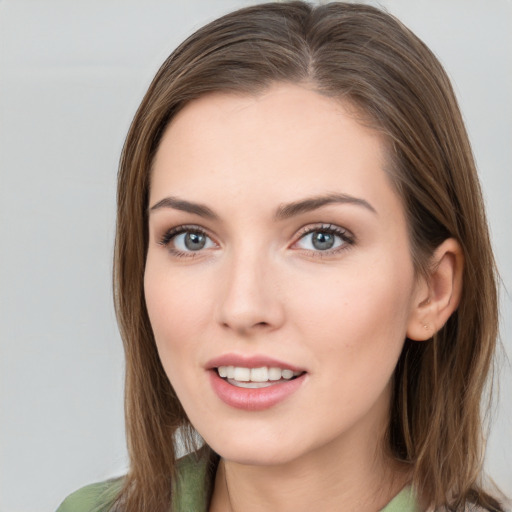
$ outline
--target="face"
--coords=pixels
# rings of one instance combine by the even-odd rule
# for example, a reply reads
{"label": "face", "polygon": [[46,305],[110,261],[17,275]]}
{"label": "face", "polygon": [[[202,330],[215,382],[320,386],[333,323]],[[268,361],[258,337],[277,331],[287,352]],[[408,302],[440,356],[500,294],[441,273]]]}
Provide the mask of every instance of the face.
{"label": "face", "polygon": [[297,86],[278,84],[257,97],[215,93],[192,102],[179,113],[165,132],[155,159],[150,188],[149,243],[145,273],[145,298],[161,362],[192,424],[215,451],[226,459],[249,464],[278,464],[334,449],[360,449],[374,445],[388,422],[390,381],[403,345],[414,304],[418,299],[403,207],[384,170],[384,145],[379,135],[361,125],[342,103]]}

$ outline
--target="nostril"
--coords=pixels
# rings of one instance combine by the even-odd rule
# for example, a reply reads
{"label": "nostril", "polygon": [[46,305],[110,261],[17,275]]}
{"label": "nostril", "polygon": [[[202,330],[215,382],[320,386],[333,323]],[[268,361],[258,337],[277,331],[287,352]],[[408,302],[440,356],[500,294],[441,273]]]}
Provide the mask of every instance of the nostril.
{"label": "nostril", "polygon": [[232,322],[222,322],[222,327],[226,329],[233,329],[241,333],[245,332],[249,332],[255,330],[261,330],[270,328],[271,324],[268,322],[261,321],[263,322],[257,322],[252,324],[249,322],[245,324],[241,322],[237,324],[238,323]]}

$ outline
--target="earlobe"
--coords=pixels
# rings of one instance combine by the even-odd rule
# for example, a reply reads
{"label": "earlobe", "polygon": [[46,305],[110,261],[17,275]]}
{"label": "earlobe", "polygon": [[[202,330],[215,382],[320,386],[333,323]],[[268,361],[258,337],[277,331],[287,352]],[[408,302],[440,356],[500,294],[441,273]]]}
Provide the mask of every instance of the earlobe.
{"label": "earlobe", "polygon": [[407,337],[412,340],[423,341],[430,339],[436,332],[440,330],[459,305],[462,289],[464,258],[460,244],[454,238],[449,238],[439,245],[432,256],[427,277],[418,282],[417,301],[413,306],[409,320],[407,332]]}

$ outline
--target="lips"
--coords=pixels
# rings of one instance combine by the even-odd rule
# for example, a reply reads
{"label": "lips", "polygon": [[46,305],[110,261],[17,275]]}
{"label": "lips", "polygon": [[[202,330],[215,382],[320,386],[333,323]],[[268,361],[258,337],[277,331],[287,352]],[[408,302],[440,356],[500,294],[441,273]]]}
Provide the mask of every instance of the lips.
{"label": "lips", "polygon": [[242,356],[234,354],[228,354],[214,359],[208,362],[206,367],[210,374],[210,380],[213,390],[223,402],[232,407],[252,411],[263,410],[274,406],[287,398],[300,388],[306,377],[306,371],[288,363],[264,356]]}

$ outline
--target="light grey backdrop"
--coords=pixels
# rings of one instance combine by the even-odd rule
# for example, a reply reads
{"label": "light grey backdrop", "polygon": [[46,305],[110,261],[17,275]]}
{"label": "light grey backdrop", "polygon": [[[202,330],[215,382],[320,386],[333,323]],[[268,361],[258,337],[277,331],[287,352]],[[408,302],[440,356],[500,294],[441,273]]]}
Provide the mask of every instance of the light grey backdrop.
{"label": "light grey backdrop", "polygon": [[[110,285],[117,159],[131,118],[158,65],[185,36],[205,22],[233,8],[255,3],[247,0],[0,0],[0,487],[0,512],[28,512],[54,510],[65,495],[82,485],[122,473],[126,467],[122,405],[123,357],[112,306]],[[390,0],[380,2],[404,21],[437,53],[454,81],[479,165],[500,270],[505,285],[512,291],[512,55],[512,2],[508,0]],[[510,496],[512,492],[512,405],[509,399],[512,383],[511,370],[505,362],[501,375],[501,393],[488,450],[488,471]],[[502,333],[507,352],[512,354],[512,306],[509,294],[502,299]]]}

